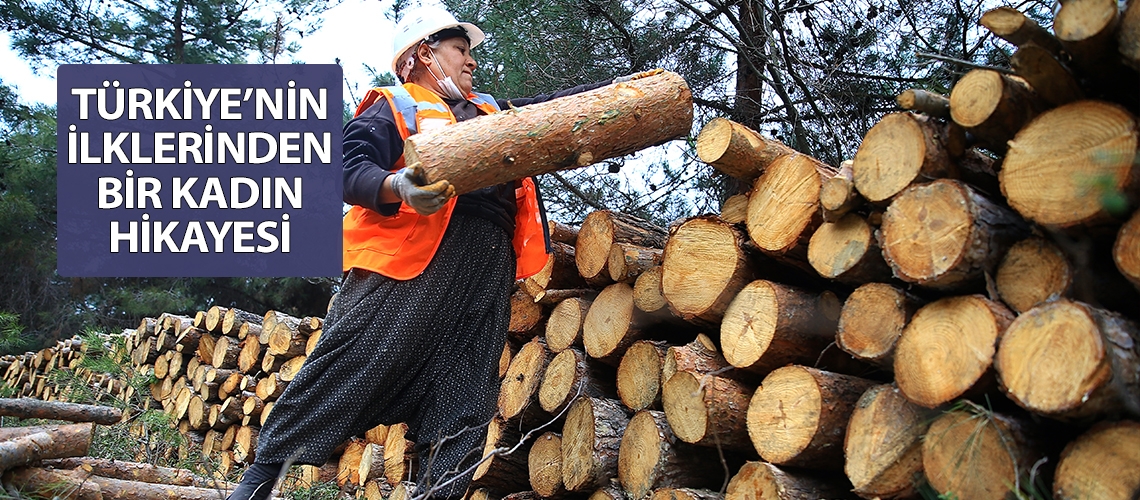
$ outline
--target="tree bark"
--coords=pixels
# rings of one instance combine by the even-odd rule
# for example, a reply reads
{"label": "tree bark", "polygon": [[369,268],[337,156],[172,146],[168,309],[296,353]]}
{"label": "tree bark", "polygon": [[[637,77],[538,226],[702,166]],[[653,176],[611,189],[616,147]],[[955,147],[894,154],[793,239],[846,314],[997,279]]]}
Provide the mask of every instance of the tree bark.
{"label": "tree bark", "polygon": [[844,441],[845,472],[854,487],[854,492],[864,498],[911,498],[917,496],[915,480],[922,472],[922,439],[933,419],[938,415],[937,411],[924,408],[909,402],[893,384],[873,386],[865,391],[853,408]]}
{"label": "tree bark", "polygon": [[21,418],[36,418],[77,422],[94,422],[101,425],[112,425],[122,421],[122,411],[117,408],[61,402],[50,402],[24,398],[18,399],[0,398],[0,415]]}
{"label": "tree bark", "polygon": [[822,350],[835,340],[837,317],[821,313],[821,296],[766,280],[757,280],[744,287],[729,306],[720,328],[721,346],[726,360],[734,366],[763,375],[774,369],[790,363],[814,364]]}
{"label": "tree bark", "polygon": [[1084,94],[1076,78],[1068,67],[1063,64],[1057,59],[1057,55],[1037,45],[1030,44],[1020,47],[1011,58],[1011,66],[1018,75],[1023,78],[1042,99],[1052,106],[1059,106],[1084,98]]}
{"label": "tree bark", "polygon": [[579,228],[563,224],[553,220],[548,220],[548,231],[552,240],[566,244],[572,247],[576,244]]}
{"label": "tree bark", "polygon": [[958,181],[942,179],[926,184],[914,186],[900,193],[887,210],[880,231],[883,256],[899,278],[905,281],[935,288],[961,290],[981,282],[985,273],[993,273],[1000,259],[1011,245],[1028,235],[1028,225],[1013,212],[989,200],[967,185]]}
{"label": "tree bark", "polygon": [[744,249],[747,239],[739,229],[715,217],[704,216],[688,219],[674,229],[666,245],[662,267],[661,284],[662,294],[673,311],[683,319],[713,326],[720,322],[733,298],[754,276],[753,265]]}
{"label": "tree bark", "polygon": [[836,339],[838,347],[856,358],[889,370],[893,369],[895,350],[900,335],[922,302],[896,287],[885,283],[868,283],[857,288],[844,302],[837,328]]}
{"label": "tree bark", "polygon": [[651,410],[644,410],[636,413],[630,420],[621,440],[618,459],[618,477],[625,490],[631,498],[646,498],[654,489],[688,487],[693,488],[715,488],[723,484],[725,473],[716,450],[692,446],[679,440],[673,433],[663,412]]}
{"label": "tree bark", "polygon": [[893,113],[885,116],[866,133],[853,160],[853,177],[856,188],[862,196],[872,203],[884,203],[912,184],[942,177],[957,177],[958,168],[952,160],[949,145],[950,131],[948,126],[931,118],[910,113]]}
{"label": "tree bark", "polygon": [[622,434],[629,421],[629,415],[621,404],[614,400],[583,397],[574,402],[570,407],[563,430],[562,455],[563,482],[567,490],[581,492],[592,491],[607,485],[609,478],[616,477],[619,447]]}
{"label": "tree bark", "polygon": [[930,485],[940,494],[952,492],[960,498],[985,500],[1007,498],[1011,488],[1021,484],[1021,478],[1029,477],[1029,471],[1042,455],[1039,445],[1030,433],[1029,422],[997,413],[976,411],[949,411],[933,421],[923,441],[923,466]]}
{"label": "tree bark", "polygon": [[843,465],[843,440],[851,414],[859,397],[875,383],[865,379],[823,371],[799,365],[790,365],[770,372],[747,405],[747,427],[751,442],[766,461],[776,464],[821,469],[840,469]]}
{"label": "tree bark", "polygon": [[579,349],[569,348],[557,354],[547,366],[538,389],[538,401],[543,410],[552,415],[559,415],[568,406],[580,396],[613,399],[616,393],[614,385],[614,372],[612,368],[588,357]]}
{"label": "tree bark", "polygon": [[1140,344],[1140,327],[1117,314],[1065,299],[1040,305],[1024,313],[1012,322],[1001,340],[994,363],[1006,394],[1024,408],[1056,418],[1079,419],[1140,411],[1140,356],[1133,346]]}
{"label": "tree bark", "polygon": [[83,456],[88,453],[94,435],[94,423],[54,426],[40,426],[32,433],[11,437],[0,443],[0,471],[6,470],[45,459]]}
{"label": "tree bark", "polygon": [[1050,33],[1020,11],[1010,7],[1001,7],[987,11],[982,17],[979,22],[995,35],[1020,48],[1031,45],[1042,48],[1054,55],[1059,55],[1062,50],[1061,43]]}
{"label": "tree bark", "polygon": [[994,278],[997,291],[1003,301],[1015,312],[1022,313],[1041,303],[1057,299],[1068,294],[1073,284],[1073,269],[1068,259],[1062,250],[1049,241],[1039,237],[1032,237],[1021,241],[1012,246],[1002,259]]}
{"label": "tree bark", "polygon": [[552,352],[560,352],[574,345],[581,345],[583,323],[594,299],[578,297],[564,300],[555,307],[548,318],[545,337],[549,348]]}
{"label": "tree bark", "polygon": [[598,210],[587,215],[578,234],[575,250],[575,259],[579,273],[588,282],[599,287],[610,283],[607,267],[611,246],[615,243],[626,243],[648,248],[664,248],[666,236],[665,230],[637,217],[608,210]]}
{"label": "tree bark", "polygon": [[[999,176],[1002,192],[1011,207],[1027,218],[1047,226],[1067,227],[1079,224],[1093,224],[1111,220],[1102,201],[1103,194],[1117,190],[1131,197],[1140,185],[1140,167],[1132,162],[1138,147],[1136,121],[1132,114],[1117,105],[1096,101],[1077,101],[1042,114],[1020,131],[1011,142]],[[1090,182],[1094,182],[1099,188],[1089,189]]]}
{"label": "tree bark", "polygon": [[814,471],[792,470],[784,470],[770,463],[751,461],[742,466],[729,483],[725,495],[725,500],[744,500],[761,498],[767,500],[797,500],[842,499],[854,498],[840,477],[831,476]]}
{"label": "tree bark", "polygon": [[422,131],[406,141],[403,153],[408,166],[418,163],[425,169],[427,182],[447,179],[460,194],[534,175],[584,166],[620,156],[687,135],[692,125],[692,95],[685,81],[676,73],[667,72],[628,82],[614,84],[559,100],[493,114],[437,130]]}
{"label": "tree bark", "polygon": [[896,382],[907,399],[926,408],[934,408],[965,395],[972,395],[985,390],[992,384],[991,367],[998,342],[1013,319],[1013,313],[1000,304],[978,295],[945,298],[929,304],[919,309],[904,330],[897,344],[894,363]]}
{"label": "tree bark", "polygon": [[863,217],[857,214],[850,213],[833,222],[823,222],[811,237],[808,248],[808,261],[820,276],[846,283],[858,284],[876,281],[885,281],[892,277],[891,270],[884,260],[873,230]]}
{"label": "tree bark", "polygon": [[795,150],[775,140],[764,138],[757,132],[743,125],[724,118],[714,118],[703,127],[697,137],[696,149],[700,159],[723,173],[749,183],[761,175],[766,168],[779,157],[796,154]]}
{"label": "tree bark", "polygon": [[944,119],[950,119],[950,102],[948,98],[942,95],[920,89],[909,89],[896,96],[896,102],[902,109],[920,112],[929,116]]}
{"label": "tree bark", "polygon": [[622,403],[632,410],[637,411],[648,408],[660,409],[660,396],[662,367],[667,344],[661,341],[642,340],[633,343],[623,356],[617,370],[616,383],[617,394]]}
{"label": "tree bark", "polygon": [[1102,422],[1070,443],[1061,454],[1053,482],[1053,498],[1060,500],[1074,500],[1083,498],[1132,499],[1140,495],[1140,423],[1134,421]]}
{"label": "tree bark", "polygon": [[671,429],[682,441],[704,447],[747,452],[751,452],[753,448],[748,436],[746,421],[746,412],[753,387],[732,379],[709,373],[689,372],[676,372],[662,387],[662,404]]}

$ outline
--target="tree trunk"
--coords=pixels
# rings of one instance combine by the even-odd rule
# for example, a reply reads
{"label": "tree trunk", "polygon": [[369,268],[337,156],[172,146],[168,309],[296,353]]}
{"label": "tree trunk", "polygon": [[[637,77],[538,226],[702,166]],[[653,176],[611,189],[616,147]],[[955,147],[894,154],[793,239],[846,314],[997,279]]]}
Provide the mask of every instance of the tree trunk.
{"label": "tree trunk", "polygon": [[920,89],[909,89],[896,96],[896,102],[902,109],[920,112],[929,116],[944,119],[950,119],[950,102],[948,98],[942,95]]}
{"label": "tree trunk", "polygon": [[770,463],[751,461],[742,466],[729,483],[725,495],[725,500],[747,500],[751,499],[794,500],[845,499],[854,497],[841,477],[830,476],[812,471],[784,470]]}
{"label": "tree trunk", "polygon": [[1007,249],[1028,234],[1028,225],[1013,212],[989,200],[962,182],[942,179],[926,184],[911,187],[899,194],[887,210],[880,231],[883,256],[900,279],[925,286],[944,289],[965,289],[982,281],[986,272],[992,273]]}
{"label": "tree trunk", "polygon": [[532,442],[523,442],[523,433],[514,425],[501,418],[496,418],[489,423],[483,452],[481,456],[485,457],[496,449],[511,449],[518,445],[520,447],[509,454],[496,454],[482,462],[474,472],[473,481],[480,485],[501,491],[520,491],[529,487],[528,458]]}
{"label": "tree trunk", "polygon": [[45,459],[83,456],[87,454],[93,439],[94,423],[54,426],[40,426],[36,432],[9,438],[0,443],[0,471],[6,470]]}
{"label": "tree trunk", "polygon": [[404,156],[408,165],[421,164],[429,182],[445,179],[461,194],[529,176],[588,165],[634,152],[687,135],[692,125],[692,95],[685,81],[676,73],[666,72],[661,74],[627,82],[614,84],[559,100],[486,116],[437,130],[422,131],[406,141]]}
{"label": "tree trunk", "polygon": [[1020,11],[1010,7],[1000,7],[986,12],[980,19],[980,23],[995,35],[1007,41],[1020,48],[1028,46],[1034,46],[1042,48],[1054,55],[1059,55],[1062,50],[1060,42],[1050,33]]}
{"label": "tree trunk", "polygon": [[538,437],[532,445],[528,454],[528,475],[530,488],[544,498],[557,498],[565,495],[565,489],[562,481],[561,462],[561,435],[554,432],[546,432]]}
{"label": "tree trunk", "polygon": [[581,345],[583,323],[594,299],[581,297],[565,299],[557,304],[552,311],[547,321],[545,337],[549,348],[552,352],[560,352],[574,345]]}
{"label": "tree trunk", "polygon": [[952,119],[976,137],[990,150],[1000,154],[1006,151],[1007,143],[1023,126],[1048,107],[1047,103],[1037,95],[1033,91],[1023,79],[1006,75],[993,70],[974,69],[955,82],[950,98]]}
{"label": "tree trunk", "polygon": [[1001,261],[995,276],[995,286],[1002,300],[1015,312],[1022,313],[1041,303],[1059,298],[1068,294],[1073,284],[1073,269],[1068,259],[1062,250],[1049,241],[1039,237],[1031,237],[1017,243],[1011,247]]}
{"label": "tree trunk", "polygon": [[873,230],[863,217],[857,214],[850,213],[833,222],[825,222],[815,231],[810,240],[808,250],[808,261],[820,276],[846,283],[857,284],[875,281],[885,281],[892,277],[891,270],[884,260]]}
{"label": "tree trunk", "polygon": [[1061,454],[1053,482],[1053,498],[1060,500],[1073,500],[1087,498],[1118,499],[1133,499],[1140,495],[1140,423],[1133,421],[1119,421],[1099,424],[1070,443]]}
{"label": "tree trunk", "polygon": [[751,442],[766,461],[776,464],[819,469],[840,469],[843,465],[843,441],[851,414],[859,397],[875,383],[865,379],[823,371],[803,366],[791,365],[773,371],[766,377],[749,402],[747,408],[747,427]]}
{"label": "tree trunk", "polygon": [[574,402],[570,407],[563,430],[562,455],[563,482],[567,490],[581,492],[593,491],[606,485],[610,477],[616,477],[619,447],[622,434],[629,421],[629,415],[618,401],[613,400],[583,397]]}
{"label": "tree trunk", "polygon": [[807,247],[808,239],[822,221],[819,205],[822,183],[835,175],[837,170],[805,155],[793,155],[780,158],[773,162],[755,182],[749,198],[746,225],[751,240],[763,251],[788,264],[811,271],[807,262]]}
{"label": "tree trunk", "polygon": [[658,311],[667,306],[668,304],[662,293],[661,281],[662,277],[662,266],[658,265],[644,271],[636,280],[633,288],[634,306],[638,309],[644,312],[651,313]]}
{"label": "tree trunk", "polygon": [[1140,290],[1140,211],[1137,211],[1119,230],[1113,249],[1113,257],[1117,268],[1136,288]]}
{"label": "tree trunk", "polygon": [[893,369],[895,350],[899,338],[915,312],[921,304],[918,300],[897,287],[884,283],[868,283],[857,288],[844,302],[837,328],[836,339],[838,347],[856,358],[889,370]]}
{"label": "tree trunk", "polygon": [[1079,419],[1140,410],[1140,356],[1133,347],[1140,343],[1140,328],[1118,314],[1094,308],[1083,303],[1059,300],[1040,305],[1024,313],[1013,322],[1001,339],[994,364],[1007,395],[1021,406],[1034,412],[1065,419]]}
{"label": "tree trunk", "polygon": [[1028,433],[1028,422],[1000,414],[975,410],[975,414],[964,410],[947,412],[933,421],[923,441],[923,468],[930,485],[940,494],[954,493],[958,498],[983,500],[1007,498],[1012,487],[1021,484],[1021,478],[1029,477],[1029,471],[1042,455],[1036,443]]}
{"label": "tree trunk", "polygon": [[568,406],[580,396],[613,399],[616,392],[614,385],[615,376],[612,368],[589,358],[581,350],[570,348],[558,353],[547,366],[538,390],[538,401],[543,410],[552,415],[559,415]]}
{"label": "tree trunk", "polygon": [[666,245],[662,267],[661,286],[662,294],[673,311],[684,320],[713,325],[719,323],[733,298],[754,276],[753,265],[744,249],[747,239],[739,229],[715,217],[704,216],[688,219],[674,229]]}
{"label": "tree trunk", "polygon": [[862,196],[872,203],[884,203],[912,184],[938,178],[957,176],[958,169],[952,160],[951,149],[948,142],[951,136],[948,126],[931,118],[910,113],[893,113],[885,116],[866,133],[853,160],[853,177],[856,188]]}
{"label": "tree trunk", "polygon": [[692,446],[679,440],[672,431],[663,412],[650,410],[644,410],[638,412],[631,418],[620,443],[618,462],[618,477],[625,490],[631,498],[644,498],[655,489],[670,487],[715,488],[724,483],[724,470],[716,450]]}
{"label": "tree trunk", "polygon": [[1015,72],[1026,81],[1039,96],[1051,106],[1060,106],[1084,98],[1084,93],[1072,71],[1059,61],[1055,54],[1037,45],[1027,45],[1018,49],[1012,57],[1010,63]]}
{"label": "tree trunk", "polygon": [[908,401],[894,385],[875,385],[866,390],[853,408],[847,428],[844,444],[845,472],[854,487],[854,492],[867,499],[911,498],[917,496],[914,478],[922,474],[922,439],[932,421],[939,413],[919,406]]}
{"label": "tree trunk", "polygon": [[587,215],[579,232],[575,249],[575,259],[580,275],[595,286],[604,286],[610,282],[607,266],[611,246],[615,243],[626,243],[648,248],[664,248],[666,236],[665,230],[637,217],[608,210],[598,210]]}
{"label": "tree trunk", "polygon": [[[1002,191],[1011,207],[1027,218],[1044,225],[1064,227],[1080,224],[1092,224],[1110,219],[1101,200],[1105,193],[1119,190],[1131,196],[1140,184],[1140,167],[1133,162],[1137,147],[1137,128],[1135,118],[1126,110],[1114,104],[1095,101],[1077,101],[1042,114],[1020,131],[1011,142],[999,176]],[[1098,189],[1090,189],[1089,185],[1095,178]]]}
{"label": "tree trunk", "polygon": [[552,355],[547,349],[541,338],[536,337],[521,348],[512,360],[502,383],[498,401],[499,414],[506,419],[511,419],[520,415],[526,407],[533,404],[536,397],[536,393]]}
{"label": "tree trunk", "polygon": [[986,390],[992,384],[991,369],[997,343],[1013,320],[1013,313],[1000,304],[978,295],[945,298],[927,305],[918,310],[904,330],[897,344],[894,363],[896,382],[907,399],[926,408],[934,408],[965,395],[971,395]]}
{"label": "tree trunk", "polygon": [[779,157],[796,154],[795,150],[775,140],[764,138],[757,132],[743,125],[724,118],[713,118],[702,128],[697,138],[696,148],[699,158],[723,173],[748,183],[760,176],[767,167]]}
{"label": "tree trunk", "polygon": [[648,408],[660,409],[660,395],[662,367],[667,344],[661,341],[640,340],[631,345],[622,358],[617,370],[616,383],[617,394],[622,403],[632,410],[637,411]]}
{"label": "tree trunk", "polygon": [[185,469],[181,469],[155,466],[150,464],[88,457],[73,457],[46,461],[41,465],[58,469],[77,469],[81,468],[86,472],[107,478],[177,486],[190,486],[202,488],[218,488],[231,490],[237,485],[214,478],[198,476]]}
{"label": "tree trunk", "polygon": [[792,363],[814,364],[825,347],[834,341],[838,317],[823,314],[821,307],[821,296],[809,293],[796,288],[765,280],[757,280],[744,287],[729,306],[720,329],[721,345],[726,360],[734,366],[760,374],[765,374],[776,368]]}
{"label": "tree trunk", "polygon": [[753,448],[748,438],[746,415],[749,399],[754,389],[738,381],[710,373],[688,372],[676,372],[662,387],[662,405],[672,430],[682,441],[704,447],[747,452],[751,452]]}
{"label": "tree trunk", "polygon": [[734,194],[726,199],[721,207],[720,218],[726,222],[733,224],[743,223],[747,217],[747,208],[749,199],[747,195],[743,194]]}
{"label": "tree trunk", "polygon": [[50,402],[24,398],[18,399],[0,398],[0,415],[21,418],[36,418],[77,422],[94,422],[101,425],[112,425],[122,421],[122,411],[117,408],[61,402]]}
{"label": "tree trunk", "polygon": [[647,270],[661,264],[663,250],[654,248],[646,248],[631,244],[615,243],[611,247],[607,262],[607,266],[610,277],[614,282],[634,283],[638,276]]}

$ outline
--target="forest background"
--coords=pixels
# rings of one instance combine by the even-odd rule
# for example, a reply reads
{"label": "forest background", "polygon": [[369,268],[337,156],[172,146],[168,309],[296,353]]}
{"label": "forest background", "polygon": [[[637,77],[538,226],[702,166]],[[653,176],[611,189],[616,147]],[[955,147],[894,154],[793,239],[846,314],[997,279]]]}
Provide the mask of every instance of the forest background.
{"label": "forest background", "polygon": [[[884,114],[898,110],[894,97],[904,90],[916,87],[948,95],[953,81],[970,69],[981,66],[1007,67],[1014,48],[977,25],[982,13],[1003,3],[991,0],[637,0],[447,0],[442,3],[460,19],[473,21],[490,36],[477,50],[476,89],[501,97],[528,96],[658,67],[681,74],[692,88],[696,110],[691,138],[583,169],[544,175],[539,179],[552,219],[574,225],[594,209],[612,209],[636,215],[662,225],[681,217],[717,211],[725,197],[748,188],[697,160],[692,138],[710,118],[726,116],[835,166],[854,155],[865,132]],[[254,311],[279,310],[295,316],[321,315],[340,278],[64,278],[56,273],[56,128],[54,104],[27,104],[19,89],[0,79],[0,313],[0,353],[22,352],[86,330],[117,331],[164,311],[186,313],[218,305]],[[51,75],[58,64],[93,63],[223,64],[308,62],[295,57],[337,3],[324,0],[132,0],[126,2],[63,0],[0,0],[0,26],[20,58]],[[393,83],[387,44],[377,44],[376,57],[362,68],[370,81],[346,81],[345,120],[366,88]],[[414,0],[381,1],[386,19],[362,22],[361,30],[390,30],[401,12],[417,4]],[[1049,29],[1055,2],[1027,0],[1011,5]],[[341,0],[345,4],[376,0]]]}

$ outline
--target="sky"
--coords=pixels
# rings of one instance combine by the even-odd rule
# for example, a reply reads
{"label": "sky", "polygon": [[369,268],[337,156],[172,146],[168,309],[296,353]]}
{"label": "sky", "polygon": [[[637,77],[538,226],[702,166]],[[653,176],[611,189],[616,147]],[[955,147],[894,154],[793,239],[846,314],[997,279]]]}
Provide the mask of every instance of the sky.
{"label": "sky", "polygon": [[[333,63],[340,58],[347,82],[344,91],[346,100],[353,94],[358,99],[368,87],[371,77],[362,65],[367,64],[383,72],[390,66],[393,24],[384,14],[390,2],[386,0],[345,0],[324,14],[324,20],[317,32],[297,41],[302,49],[291,57],[298,62],[317,64]],[[0,32],[0,68],[4,68],[2,78],[4,84],[17,87],[22,102],[27,104],[38,103],[54,104],[56,100],[55,67],[34,69],[29,62],[21,58],[11,49],[10,38],[7,33]]]}

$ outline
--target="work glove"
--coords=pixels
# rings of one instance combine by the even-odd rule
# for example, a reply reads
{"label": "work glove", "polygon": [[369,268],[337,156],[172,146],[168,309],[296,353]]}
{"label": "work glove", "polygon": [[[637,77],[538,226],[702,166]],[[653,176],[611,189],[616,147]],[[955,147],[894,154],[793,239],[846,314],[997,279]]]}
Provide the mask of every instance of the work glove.
{"label": "work glove", "polygon": [[659,74],[665,71],[661,68],[657,68],[652,70],[636,73],[633,74],[615,78],[613,81],[615,83],[620,83],[647,77]]}
{"label": "work glove", "polygon": [[419,214],[425,216],[433,214],[443,207],[446,202],[455,196],[455,189],[447,180],[440,180],[428,185],[422,169],[418,164],[400,170],[391,177],[390,188],[395,195]]}

